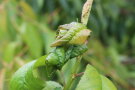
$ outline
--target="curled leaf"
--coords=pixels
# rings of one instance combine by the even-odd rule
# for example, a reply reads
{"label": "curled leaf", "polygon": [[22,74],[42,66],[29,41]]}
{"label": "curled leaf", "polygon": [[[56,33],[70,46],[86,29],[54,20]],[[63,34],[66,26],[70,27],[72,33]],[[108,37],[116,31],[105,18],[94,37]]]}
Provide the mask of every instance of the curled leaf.
{"label": "curled leaf", "polygon": [[79,45],[84,44],[87,39],[87,38],[90,34],[91,31],[87,29],[85,29],[81,31],[76,34],[69,42],[69,44],[75,44]]}
{"label": "curled leaf", "polygon": [[49,53],[46,58],[48,64],[53,65],[62,66],[64,64],[65,60],[65,49],[62,47],[58,47],[54,49],[53,48],[52,52]]}
{"label": "curled leaf", "polygon": [[88,49],[87,45],[83,44],[84,45],[80,45],[74,46],[73,50],[72,50],[70,58],[73,58],[81,55],[87,51]]}
{"label": "curled leaf", "polygon": [[60,26],[59,29],[58,35],[56,40],[51,46],[53,47],[67,45],[73,45],[84,44],[84,43],[87,39],[87,38],[90,34],[90,30],[87,29],[86,26],[80,23],[76,22],[71,22],[73,23],[62,25]]}

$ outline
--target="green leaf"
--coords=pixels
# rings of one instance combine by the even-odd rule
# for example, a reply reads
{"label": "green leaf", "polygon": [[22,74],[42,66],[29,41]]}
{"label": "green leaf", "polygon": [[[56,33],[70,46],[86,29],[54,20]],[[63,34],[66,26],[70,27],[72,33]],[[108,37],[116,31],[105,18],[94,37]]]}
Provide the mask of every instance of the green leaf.
{"label": "green leaf", "polygon": [[17,46],[17,43],[13,42],[9,44],[5,47],[4,53],[3,56],[4,54],[3,59],[8,62],[9,62],[13,60],[14,58]]}
{"label": "green leaf", "polygon": [[109,79],[102,75],[100,75],[102,82],[102,90],[117,90],[117,89]]}
{"label": "green leaf", "polygon": [[15,29],[12,24],[12,20],[14,20],[14,13],[16,13],[14,9],[13,8],[9,2],[8,5],[6,7],[6,17],[7,15],[6,22],[6,28],[8,32],[8,35],[9,39],[13,40],[17,39],[16,38],[17,33],[16,33]]}
{"label": "green leaf", "polygon": [[75,35],[69,42],[71,44],[80,44],[78,45],[83,44],[84,44],[90,34],[91,31],[87,29],[83,29],[85,30],[82,30]]}
{"label": "green leaf", "polygon": [[[63,30],[60,29],[59,33],[60,34],[56,37],[59,39],[55,39],[57,40],[51,45],[52,47],[61,46],[66,44],[71,45],[84,44],[84,43],[87,39],[90,33],[90,30],[86,29],[86,26],[80,23],[75,22],[71,22],[73,23],[63,25],[62,24],[60,28],[68,29],[67,30],[67,32],[63,34],[61,34]],[[61,36],[62,35],[64,36]]]}
{"label": "green leaf", "polygon": [[[61,75],[62,75],[60,78],[63,84],[66,84],[69,79],[71,74],[72,74],[72,70],[75,64],[76,59],[75,58],[70,60],[62,67],[61,71]],[[62,77],[62,78],[61,79],[61,77]]]}
{"label": "green leaf", "polygon": [[87,65],[86,69],[83,76],[82,76],[80,81],[78,85],[77,86],[76,90],[102,90],[102,82],[99,74],[96,69],[89,65]]}
{"label": "green leaf", "polygon": [[45,0],[38,0],[37,3],[38,1],[38,6],[39,10],[43,7],[44,1]]}
{"label": "green leaf", "polygon": [[77,86],[76,90],[117,90],[117,89],[110,80],[103,76],[98,73],[97,70],[90,65],[87,65],[86,69],[83,76],[82,76],[80,81],[78,85]]}
{"label": "green leaf", "polygon": [[43,46],[41,36],[40,38],[40,34],[37,29],[37,28],[32,26],[31,24],[25,23],[23,25],[22,23],[21,32],[22,36],[24,40],[24,41],[28,47],[30,53],[33,58],[37,58],[41,56],[42,54],[42,50]]}
{"label": "green leaf", "polygon": [[48,56],[46,58],[48,64],[53,65],[58,65],[59,67],[63,65],[65,62],[65,49],[62,47],[58,47],[54,49],[53,48],[52,53],[51,51],[49,55],[48,53]]}
{"label": "green leaf", "polygon": [[63,88],[59,83],[52,81],[47,81],[46,84],[45,88],[41,90],[63,90]]}
{"label": "green leaf", "polygon": [[84,45],[78,45],[73,47],[72,52],[69,54],[71,54],[71,58],[77,57],[77,56],[81,55],[87,51],[88,49],[87,45],[83,44]]}
{"label": "green leaf", "polygon": [[36,15],[35,14],[31,7],[24,1],[22,1],[21,0],[20,5],[23,10],[24,14],[28,15],[29,18],[36,19]]}
{"label": "green leaf", "polygon": [[44,30],[45,28],[45,33],[42,33],[43,38],[44,42],[43,40],[45,47],[44,45],[46,53],[49,53],[52,48],[50,46],[55,39],[56,36],[54,31],[51,30],[46,24],[46,22],[44,26],[43,24]]}
{"label": "green leaf", "polygon": [[10,90],[39,90],[43,89],[44,85],[45,85],[45,81],[41,80],[41,79],[37,73],[36,68],[40,66],[43,66],[45,63],[45,56],[42,57],[37,60],[35,60],[25,65],[16,72],[13,76],[11,80],[10,86]]}
{"label": "green leaf", "polygon": [[34,68],[41,67],[39,66],[44,66],[45,64],[45,62],[47,55],[40,57],[36,62],[34,65]]}

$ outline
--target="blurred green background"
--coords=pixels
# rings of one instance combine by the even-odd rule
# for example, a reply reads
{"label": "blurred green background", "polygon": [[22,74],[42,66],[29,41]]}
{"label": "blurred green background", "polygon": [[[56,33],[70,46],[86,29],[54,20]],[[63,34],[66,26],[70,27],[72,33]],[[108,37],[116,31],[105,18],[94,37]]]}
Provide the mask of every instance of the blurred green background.
{"label": "blurred green background", "polygon": [[[56,36],[55,34],[57,29],[58,25],[69,23],[73,21],[76,21],[80,22],[81,11],[83,5],[86,0],[0,0],[0,90],[9,90],[9,82],[12,75],[16,70],[26,63],[43,55],[48,53],[51,50],[50,45],[54,40]],[[135,0],[94,0],[91,13],[87,27],[93,30],[88,44],[89,50],[84,54],[83,61],[86,63],[92,64],[98,71],[106,76],[113,81],[116,86],[120,90],[135,90]]]}

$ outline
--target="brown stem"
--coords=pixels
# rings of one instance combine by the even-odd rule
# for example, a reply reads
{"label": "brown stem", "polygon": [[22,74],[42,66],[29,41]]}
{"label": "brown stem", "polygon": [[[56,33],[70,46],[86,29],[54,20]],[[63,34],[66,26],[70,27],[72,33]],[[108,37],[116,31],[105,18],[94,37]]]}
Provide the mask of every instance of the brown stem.
{"label": "brown stem", "polygon": [[84,73],[85,72],[80,72],[82,73],[74,74],[74,77],[72,78],[75,78],[83,75]]}

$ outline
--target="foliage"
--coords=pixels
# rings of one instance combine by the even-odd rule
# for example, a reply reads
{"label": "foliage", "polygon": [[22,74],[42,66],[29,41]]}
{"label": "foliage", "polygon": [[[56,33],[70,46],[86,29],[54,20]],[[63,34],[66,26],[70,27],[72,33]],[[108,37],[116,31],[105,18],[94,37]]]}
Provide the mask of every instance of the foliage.
{"label": "foliage", "polygon": [[[2,0],[0,3],[0,77],[5,76],[0,82],[0,87],[3,86],[4,90],[8,90],[9,82],[11,76],[18,68],[26,63],[43,55],[49,53],[50,49],[51,51],[50,44],[54,41],[55,35],[55,31],[58,25],[65,23],[69,23],[71,21],[81,21],[76,18],[78,17],[79,19],[82,6],[85,0],[27,0],[23,1],[11,0]],[[128,90],[134,88],[135,84],[135,71],[134,67],[135,67],[134,61],[135,51],[135,35],[134,28],[135,30],[134,21],[135,17],[134,6],[135,1],[133,0],[127,1],[129,0],[113,0],[113,2],[110,0],[94,0],[93,8],[92,9],[88,24],[88,28],[91,28],[93,34],[92,34],[88,44],[89,50],[84,54],[83,61],[85,60],[87,62],[81,62],[80,68],[81,68],[78,72],[84,70],[86,63],[90,63],[101,73],[105,75],[115,82],[116,86],[121,90]],[[74,62],[70,63],[69,61],[70,65],[74,64]],[[72,83],[75,85],[78,81]]]}
{"label": "foliage", "polygon": [[[88,19],[91,7],[93,1],[91,0],[87,0],[85,4],[84,5],[82,12],[82,23],[75,22],[69,23],[71,24],[66,24],[59,27],[58,36],[56,37],[56,41],[50,46],[55,47],[48,55],[42,57],[35,61],[33,61],[25,65],[16,72],[13,76],[12,81],[11,79],[10,89],[13,90],[40,90],[63,90],[71,90],[70,87],[72,86],[72,82],[77,78],[75,75],[80,62],[82,56],[81,55],[86,51],[85,48],[86,46],[84,45],[90,33],[89,29],[87,29],[85,25],[87,24]],[[91,66],[88,65],[84,74],[78,84],[75,90],[87,90],[85,89],[94,90],[108,90],[106,89],[113,90],[117,90],[113,84],[106,78],[97,73],[95,69]],[[75,63],[73,67],[72,69],[71,67],[71,72],[66,84],[62,86],[59,84],[53,81],[47,81],[49,80],[53,80],[52,77],[52,76],[56,76],[55,74],[56,70],[60,70],[64,64],[73,58],[75,59]],[[44,66],[45,73],[44,77],[46,77],[44,81],[43,81],[38,78],[42,78],[38,75],[39,72],[35,72],[35,69],[43,66]],[[76,51],[75,47],[76,48],[77,46],[78,50]],[[39,68],[40,72],[44,72],[40,70]]]}

